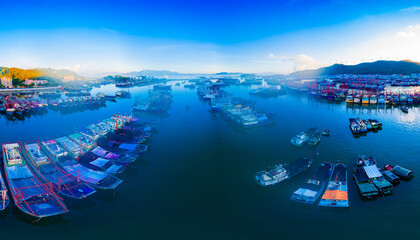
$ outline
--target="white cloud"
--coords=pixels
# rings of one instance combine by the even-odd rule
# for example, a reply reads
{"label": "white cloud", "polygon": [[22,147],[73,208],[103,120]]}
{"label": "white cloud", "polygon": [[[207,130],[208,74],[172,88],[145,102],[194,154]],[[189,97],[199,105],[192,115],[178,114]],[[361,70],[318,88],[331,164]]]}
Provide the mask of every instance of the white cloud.
{"label": "white cloud", "polygon": [[416,24],[418,25],[411,25],[407,27],[404,31],[397,32],[397,36],[401,38],[407,38],[412,39],[417,38],[420,34],[420,24]]}
{"label": "white cloud", "polygon": [[293,57],[293,61],[295,62],[294,70],[297,71],[305,70],[314,69],[325,66],[325,64],[323,64],[314,59],[314,58],[304,54],[300,54]]}
{"label": "white cloud", "polygon": [[271,52],[268,56],[268,58],[280,60],[286,61],[291,60],[294,58],[287,56],[277,56],[272,53]]}
{"label": "white cloud", "polygon": [[406,12],[413,12],[420,11],[420,6],[413,6],[408,8],[402,9],[401,10],[401,11]]}
{"label": "white cloud", "polygon": [[294,56],[276,56],[275,54],[271,53],[268,56],[268,58],[277,60],[276,61],[272,61],[272,63],[276,63],[293,62],[294,66],[293,70],[296,71],[314,69],[326,66],[326,65],[319,62],[315,59],[305,54],[301,54]]}

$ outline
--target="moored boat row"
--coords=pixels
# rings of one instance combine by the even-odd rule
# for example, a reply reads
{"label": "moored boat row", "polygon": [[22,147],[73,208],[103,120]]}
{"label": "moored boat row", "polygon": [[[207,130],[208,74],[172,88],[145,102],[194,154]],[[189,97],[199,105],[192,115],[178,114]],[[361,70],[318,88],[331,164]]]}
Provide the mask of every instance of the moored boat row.
{"label": "moored boat row", "polygon": [[[122,172],[128,164],[134,162],[142,152],[147,151],[148,145],[142,144],[150,135],[151,125],[129,116],[116,115],[97,124],[93,124],[73,134],[50,140],[44,141],[27,142],[23,145],[19,142],[2,144],[3,164],[5,171],[5,179],[9,186],[10,192],[16,206],[25,213],[38,218],[52,216],[64,213],[68,210],[62,199],[58,195],[79,199],[87,197],[95,193],[97,189],[114,189],[123,181],[114,175]],[[0,209],[7,207],[8,201],[7,189],[1,177],[1,195],[3,202]]]}

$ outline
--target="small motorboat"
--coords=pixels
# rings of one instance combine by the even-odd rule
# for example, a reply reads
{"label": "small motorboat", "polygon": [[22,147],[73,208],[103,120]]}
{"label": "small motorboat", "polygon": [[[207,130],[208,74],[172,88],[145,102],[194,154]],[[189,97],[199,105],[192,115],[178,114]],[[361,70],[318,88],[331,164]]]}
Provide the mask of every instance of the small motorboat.
{"label": "small motorboat", "polygon": [[330,130],[326,129],[325,128],[322,132],[322,135],[325,136],[330,136]]}
{"label": "small motorboat", "polygon": [[405,180],[409,179],[414,176],[414,172],[411,171],[407,169],[400,166],[385,165],[384,167],[385,169],[390,171],[402,179]]}
{"label": "small motorboat", "polygon": [[402,105],[401,108],[402,112],[407,113],[408,113],[408,108],[404,105]]}
{"label": "small motorboat", "polygon": [[395,174],[389,170],[382,169],[381,172],[384,178],[393,184],[394,186],[399,184],[400,183],[399,180],[400,178]]}

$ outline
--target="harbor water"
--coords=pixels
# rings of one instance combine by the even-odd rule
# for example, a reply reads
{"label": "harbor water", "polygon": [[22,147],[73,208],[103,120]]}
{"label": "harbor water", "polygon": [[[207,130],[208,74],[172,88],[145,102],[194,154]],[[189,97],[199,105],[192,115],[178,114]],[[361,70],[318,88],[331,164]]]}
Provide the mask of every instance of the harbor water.
{"label": "harbor water", "polygon": [[[339,103],[325,101],[300,93],[291,93],[273,98],[261,98],[249,95],[250,86],[232,86],[223,89],[234,96],[256,101],[256,107],[276,115],[275,125],[243,130],[235,127],[218,114],[210,112],[208,103],[201,100],[195,90],[173,84],[172,91],[174,102],[166,115],[140,116],[157,119],[156,129],[149,142],[149,150],[118,176],[125,181],[114,191],[99,191],[86,199],[78,200],[63,198],[70,211],[66,214],[34,222],[12,205],[0,214],[1,230],[3,239],[116,239],[322,239],[334,237],[342,239],[417,239],[420,233],[416,219],[420,214],[420,176],[393,188],[393,194],[373,201],[365,201],[360,198],[352,176],[358,154],[364,154],[375,157],[380,168],[385,164],[399,165],[420,174],[420,112],[418,107],[410,107],[406,115],[397,107],[348,107],[345,102]],[[116,113],[129,113],[136,96],[146,97],[151,86],[130,88],[133,97],[106,103],[107,107],[64,114],[53,110],[12,121],[0,115],[0,142],[46,140],[69,134],[92,123],[96,123]],[[345,209],[308,206],[291,201],[290,197],[315,171],[321,162],[335,162],[339,160],[347,165],[350,208]],[[291,179],[273,186],[263,187],[255,182],[255,173],[278,163],[286,163],[301,157],[313,157],[313,165],[305,172]],[[301,146],[297,147],[290,144],[290,138],[311,127],[330,130],[330,137],[323,137],[316,147]],[[355,139],[349,128],[349,118],[377,119],[383,123],[383,129]],[[91,91],[94,95],[98,92],[113,93],[119,90],[112,84]]]}

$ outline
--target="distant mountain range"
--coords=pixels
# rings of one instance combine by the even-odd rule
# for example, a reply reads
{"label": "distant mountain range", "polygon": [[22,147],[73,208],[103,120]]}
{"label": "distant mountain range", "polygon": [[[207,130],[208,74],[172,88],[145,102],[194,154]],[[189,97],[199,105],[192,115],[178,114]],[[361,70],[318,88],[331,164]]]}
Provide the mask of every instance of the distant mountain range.
{"label": "distant mountain range", "polygon": [[377,74],[384,75],[401,74],[408,75],[414,73],[420,73],[420,63],[414,62],[409,60],[395,61],[386,61],[382,60],[368,63],[362,63],[355,65],[351,65],[335,64],[331,66],[312,70],[297,71],[289,75],[297,78],[314,77],[318,77],[326,75],[349,74]]}
{"label": "distant mountain range", "polygon": [[78,79],[82,80],[85,78],[74,72],[68,70],[62,69],[41,68],[35,69],[26,69],[16,68],[0,67],[0,77],[10,77],[14,79],[18,79],[19,81],[23,81],[26,79],[52,79],[50,80],[57,79],[62,79],[65,77],[74,77],[77,81]]}

